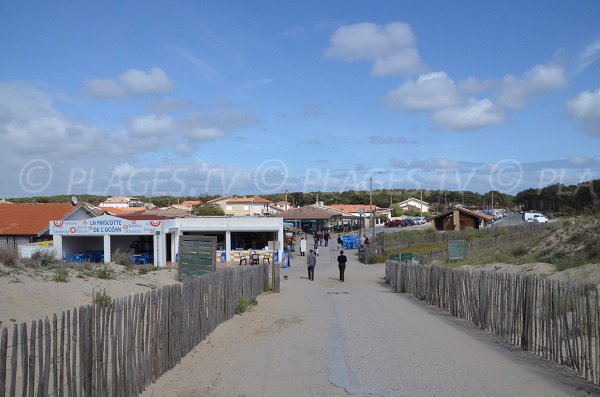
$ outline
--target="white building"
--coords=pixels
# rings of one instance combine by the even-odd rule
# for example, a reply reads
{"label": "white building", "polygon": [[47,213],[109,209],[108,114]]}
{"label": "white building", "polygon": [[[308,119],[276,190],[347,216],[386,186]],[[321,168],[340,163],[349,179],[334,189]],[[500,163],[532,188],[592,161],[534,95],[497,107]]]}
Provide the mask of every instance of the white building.
{"label": "white building", "polygon": [[415,198],[410,198],[408,199],[403,201],[397,204],[401,209],[406,211],[411,210],[416,211],[422,213],[429,212],[429,203],[423,201]]}
{"label": "white building", "polygon": [[137,199],[129,197],[116,196],[114,197],[110,197],[103,202],[99,204],[99,207],[126,208],[131,207],[144,207],[144,203]]}
{"label": "white building", "polygon": [[184,218],[169,219],[148,215],[132,215],[125,218],[104,215],[95,218],[73,221],[51,221],[49,225],[56,255],[60,258],[83,257],[89,253],[109,264],[113,252],[119,251],[145,255],[151,258],[155,266],[164,267],[167,261],[176,262],[179,249],[179,236],[186,234],[217,236],[218,256],[223,252],[227,262],[231,262],[238,251],[263,250],[271,240],[279,243],[279,252],[283,252],[283,219],[272,217],[249,217],[239,216]]}

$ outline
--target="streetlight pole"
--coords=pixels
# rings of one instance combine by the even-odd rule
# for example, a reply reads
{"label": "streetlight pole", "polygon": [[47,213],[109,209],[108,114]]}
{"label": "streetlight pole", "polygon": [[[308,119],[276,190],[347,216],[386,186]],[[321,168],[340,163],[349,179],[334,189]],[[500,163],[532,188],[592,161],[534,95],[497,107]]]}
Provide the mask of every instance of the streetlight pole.
{"label": "streetlight pole", "polygon": [[374,217],[372,201],[372,181],[373,179],[371,175],[370,180],[370,196],[369,194],[370,200],[370,219],[372,231],[372,240],[374,240],[375,234],[375,228]]}

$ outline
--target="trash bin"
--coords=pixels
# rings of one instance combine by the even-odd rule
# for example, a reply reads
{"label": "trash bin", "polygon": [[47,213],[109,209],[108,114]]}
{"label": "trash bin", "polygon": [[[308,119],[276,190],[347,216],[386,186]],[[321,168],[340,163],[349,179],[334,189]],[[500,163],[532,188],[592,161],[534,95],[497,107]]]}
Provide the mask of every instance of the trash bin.
{"label": "trash bin", "polygon": [[226,253],[224,252],[222,252],[220,256],[221,262],[225,262],[226,260]]}
{"label": "trash bin", "polygon": [[278,249],[277,251],[277,248],[274,252],[274,262],[280,261],[279,260]]}

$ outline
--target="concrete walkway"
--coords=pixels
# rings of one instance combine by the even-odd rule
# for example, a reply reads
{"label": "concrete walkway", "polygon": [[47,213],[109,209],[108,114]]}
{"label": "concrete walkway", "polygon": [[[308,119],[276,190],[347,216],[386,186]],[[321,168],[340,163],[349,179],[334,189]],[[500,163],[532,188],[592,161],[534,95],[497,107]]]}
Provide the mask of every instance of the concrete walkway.
{"label": "concrete walkway", "polygon": [[440,313],[404,295],[392,293],[383,283],[384,265],[361,265],[356,259],[355,251],[350,251],[345,283],[339,282],[335,251],[321,247],[314,282],[308,281],[304,257],[293,256],[288,280],[281,280],[281,294],[261,295],[257,309],[226,322],[145,392],[144,396],[329,396],[569,396],[596,394],[600,390],[581,380],[568,370],[547,363],[459,320]]}

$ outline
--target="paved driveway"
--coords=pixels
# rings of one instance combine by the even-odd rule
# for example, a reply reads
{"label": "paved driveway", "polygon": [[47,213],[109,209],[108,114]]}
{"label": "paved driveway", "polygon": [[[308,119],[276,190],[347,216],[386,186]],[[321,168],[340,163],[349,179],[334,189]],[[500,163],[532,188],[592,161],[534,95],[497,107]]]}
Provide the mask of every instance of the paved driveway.
{"label": "paved driveway", "polygon": [[587,395],[598,391],[566,370],[547,363],[459,320],[440,313],[404,295],[392,293],[383,283],[384,269],[382,265],[361,265],[351,251],[345,284],[337,280],[336,252],[322,248],[315,274],[315,281],[308,281],[303,257],[294,257],[288,280],[281,280],[282,293],[261,296],[256,310],[235,318],[219,326],[215,332],[188,354],[177,367],[166,374],[145,392],[145,396],[382,396],[564,396]]}

